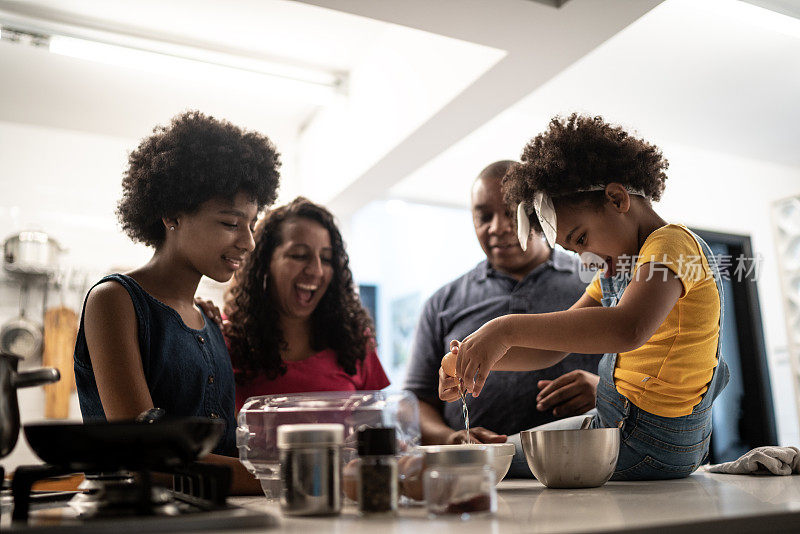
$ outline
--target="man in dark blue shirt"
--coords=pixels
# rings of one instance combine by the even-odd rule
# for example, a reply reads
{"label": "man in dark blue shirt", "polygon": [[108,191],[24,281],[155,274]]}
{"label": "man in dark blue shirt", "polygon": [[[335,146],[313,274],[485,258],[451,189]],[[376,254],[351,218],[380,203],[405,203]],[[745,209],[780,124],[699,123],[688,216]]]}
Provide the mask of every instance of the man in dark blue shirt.
{"label": "man in dark blue shirt", "polygon": [[[461,340],[491,319],[513,313],[543,313],[567,309],[581,297],[586,285],[578,276],[578,259],[564,252],[551,250],[541,237],[533,234],[525,252],[520,247],[512,219],[502,198],[501,179],[515,162],[501,161],[490,165],[481,172],[472,187],[471,206],[476,235],[487,258],[469,272],[438,290],[425,304],[415,335],[405,386],[420,400],[420,422],[423,444],[447,444],[466,442],[466,435],[460,402],[442,403],[438,397],[440,359],[448,352],[451,339]],[[580,414],[594,408],[599,357],[595,355],[570,355],[555,366],[539,371],[490,374],[479,398],[467,397],[471,427],[472,442],[502,442],[523,430],[561,418]],[[529,475],[518,439],[514,437],[519,450],[510,474],[520,476]]]}

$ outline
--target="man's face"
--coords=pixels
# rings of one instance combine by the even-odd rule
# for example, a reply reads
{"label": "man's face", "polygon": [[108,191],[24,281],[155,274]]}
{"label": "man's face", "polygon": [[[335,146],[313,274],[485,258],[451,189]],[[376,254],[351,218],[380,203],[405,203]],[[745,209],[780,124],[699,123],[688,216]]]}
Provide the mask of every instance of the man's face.
{"label": "man's face", "polygon": [[539,237],[532,233],[528,243],[527,251],[523,251],[519,244],[514,223],[503,201],[500,179],[489,177],[481,177],[473,184],[471,202],[473,221],[478,240],[489,262],[494,268],[514,276],[525,276],[535,260],[542,252],[544,245]]}

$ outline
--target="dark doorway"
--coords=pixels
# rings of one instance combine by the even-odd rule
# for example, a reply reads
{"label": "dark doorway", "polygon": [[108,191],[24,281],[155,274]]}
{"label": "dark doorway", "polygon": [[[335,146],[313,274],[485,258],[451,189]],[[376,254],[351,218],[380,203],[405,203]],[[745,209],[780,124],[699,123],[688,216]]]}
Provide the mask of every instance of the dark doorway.
{"label": "dark doorway", "polygon": [[753,254],[749,236],[699,230],[693,229],[697,234],[704,239],[719,258],[725,296],[725,315],[723,328],[722,347],[723,356],[730,368],[731,380],[726,388],[714,403],[713,414],[713,429],[709,462],[716,463],[734,460],[750,449],[760,446],[777,444],[777,435],[769,374],[756,281],[758,264]]}
{"label": "dark doorway", "polygon": [[[360,284],[358,287],[359,296],[362,304],[368,311],[373,321],[375,327],[377,330],[377,286],[375,285]],[[375,333],[376,338],[377,340],[377,333]]]}

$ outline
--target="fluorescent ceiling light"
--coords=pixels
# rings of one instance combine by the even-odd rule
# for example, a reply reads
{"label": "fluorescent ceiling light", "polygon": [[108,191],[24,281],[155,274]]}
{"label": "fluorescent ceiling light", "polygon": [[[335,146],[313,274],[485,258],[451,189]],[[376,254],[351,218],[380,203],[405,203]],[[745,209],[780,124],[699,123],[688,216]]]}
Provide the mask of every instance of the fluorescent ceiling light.
{"label": "fluorescent ceiling light", "polygon": [[287,98],[325,105],[346,92],[347,76],[343,73],[253,54],[247,50],[220,49],[206,43],[186,44],[157,37],[118,33],[37,19],[12,17],[0,19],[4,40],[44,47],[49,43],[49,50],[53,53],[105,64],[187,79],[198,83],[231,82],[263,87],[266,91],[284,94]]}
{"label": "fluorescent ceiling light", "polygon": [[264,84],[270,89],[311,103],[323,105],[329,103],[342,92],[340,82],[332,73],[307,71],[286,65],[279,65],[280,69],[273,69],[274,65],[266,65],[262,62],[246,58],[236,58],[223,62],[212,54],[205,60],[110,44],[54,34],[50,38],[49,49],[52,53],[95,62],[190,80],[199,83],[212,84],[221,80],[251,85]]}

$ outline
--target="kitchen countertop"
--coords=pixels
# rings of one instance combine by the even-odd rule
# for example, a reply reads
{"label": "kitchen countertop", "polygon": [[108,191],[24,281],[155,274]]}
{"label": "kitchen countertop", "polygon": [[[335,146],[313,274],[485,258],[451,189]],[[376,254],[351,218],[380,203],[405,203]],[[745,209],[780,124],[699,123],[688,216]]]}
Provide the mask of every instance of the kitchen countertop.
{"label": "kitchen countertop", "polygon": [[494,517],[462,521],[456,518],[428,519],[424,506],[402,507],[396,519],[359,519],[354,505],[347,505],[339,517],[287,517],[281,515],[278,504],[268,502],[262,497],[234,497],[230,502],[255,510],[269,512],[279,518],[279,531],[290,533],[341,534],[381,533],[386,534],[436,534],[481,532],[493,534],[531,532],[541,533],[582,532],[664,532],[667,528],[671,531],[733,534],[737,532],[800,532],[800,476],[751,476],[712,474],[702,470],[685,479],[647,482],[610,482],[599,488],[570,490],[546,488],[534,480],[505,480],[498,487],[498,511]]}

